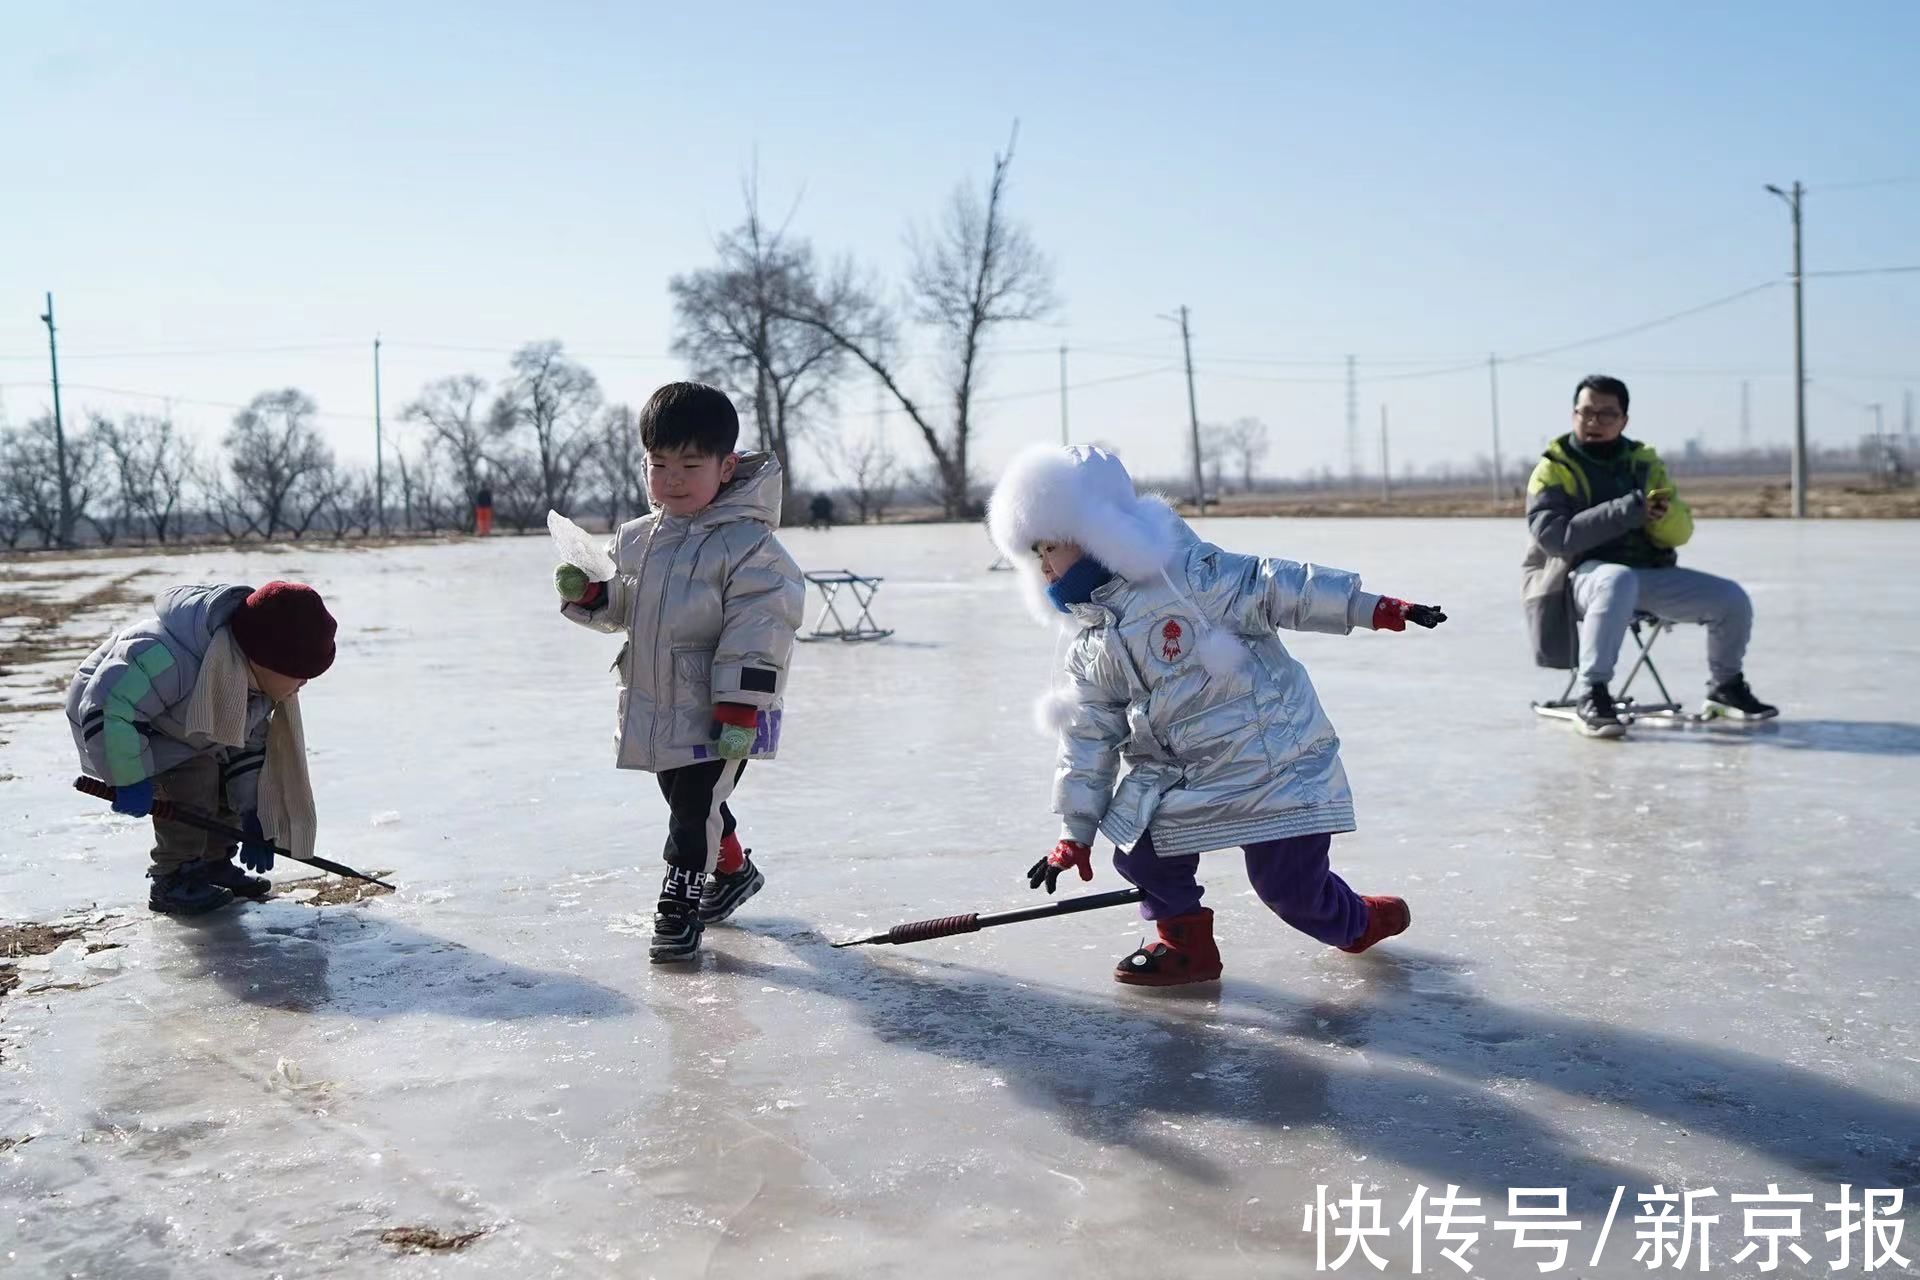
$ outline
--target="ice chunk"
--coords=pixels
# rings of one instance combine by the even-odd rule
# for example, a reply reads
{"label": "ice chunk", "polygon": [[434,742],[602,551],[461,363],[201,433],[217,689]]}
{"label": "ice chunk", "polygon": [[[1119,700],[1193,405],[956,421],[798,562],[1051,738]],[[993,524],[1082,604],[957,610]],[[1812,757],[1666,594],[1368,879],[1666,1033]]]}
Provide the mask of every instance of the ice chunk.
{"label": "ice chunk", "polygon": [[550,509],[547,515],[548,530],[561,560],[583,570],[592,581],[608,581],[614,576],[616,569],[614,563],[598,539],[558,512]]}

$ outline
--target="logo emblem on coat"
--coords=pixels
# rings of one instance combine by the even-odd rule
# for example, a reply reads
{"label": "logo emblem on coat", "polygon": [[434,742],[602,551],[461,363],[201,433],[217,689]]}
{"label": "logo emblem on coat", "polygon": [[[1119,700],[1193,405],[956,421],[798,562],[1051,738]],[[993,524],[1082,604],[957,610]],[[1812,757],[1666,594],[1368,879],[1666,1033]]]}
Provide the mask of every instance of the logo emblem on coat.
{"label": "logo emblem on coat", "polygon": [[1162,661],[1170,664],[1178,662],[1190,652],[1193,638],[1189,624],[1178,618],[1169,617],[1154,626],[1151,633],[1153,654]]}

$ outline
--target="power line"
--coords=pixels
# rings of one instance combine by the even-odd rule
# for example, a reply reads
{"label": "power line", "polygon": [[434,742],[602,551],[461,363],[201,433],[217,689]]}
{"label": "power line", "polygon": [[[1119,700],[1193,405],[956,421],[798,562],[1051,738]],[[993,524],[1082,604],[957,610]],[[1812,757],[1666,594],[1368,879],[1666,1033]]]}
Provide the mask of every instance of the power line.
{"label": "power line", "polygon": [[1769,280],[1712,300],[1624,328],[1533,351],[1502,357],[1508,363],[1523,362],[1633,335],[1708,311],[1723,307],[1778,286],[1782,282]]}
{"label": "power line", "polygon": [[1906,265],[1902,266],[1812,271],[1804,273],[1806,277],[1841,277],[1903,274],[1920,272],[1920,265]]}
{"label": "power line", "polygon": [[1814,184],[1804,188],[1809,191],[1840,191],[1857,190],[1920,183],[1920,174],[1878,178],[1835,183]]}

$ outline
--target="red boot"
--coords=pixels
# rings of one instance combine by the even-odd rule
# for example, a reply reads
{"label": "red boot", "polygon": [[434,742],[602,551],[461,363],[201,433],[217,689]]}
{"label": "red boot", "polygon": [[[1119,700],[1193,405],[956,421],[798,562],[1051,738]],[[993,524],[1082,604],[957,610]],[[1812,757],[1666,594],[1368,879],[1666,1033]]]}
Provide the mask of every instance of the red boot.
{"label": "red boot", "polygon": [[1387,896],[1363,896],[1362,900],[1368,908],[1367,925],[1362,935],[1353,942],[1338,949],[1351,954],[1360,954],[1387,938],[1403,933],[1409,928],[1411,921],[1410,909],[1402,898]]}
{"label": "red boot", "polygon": [[1114,977],[1117,982],[1132,985],[1169,986],[1218,980],[1222,970],[1221,959],[1212,934],[1213,913],[1210,909],[1202,908],[1196,912],[1155,922],[1160,940],[1136,950],[1116,966]]}

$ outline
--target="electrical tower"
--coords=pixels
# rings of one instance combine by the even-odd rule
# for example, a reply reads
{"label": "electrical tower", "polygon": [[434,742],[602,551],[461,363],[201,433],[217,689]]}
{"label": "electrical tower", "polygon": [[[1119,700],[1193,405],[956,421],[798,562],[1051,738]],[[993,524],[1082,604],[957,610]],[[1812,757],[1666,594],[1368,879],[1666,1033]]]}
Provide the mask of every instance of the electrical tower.
{"label": "electrical tower", "polygon": [[1349,354],[1346,358],[1346,419],[1349,486],[1358,488],[1360,472],[1360,447],[1358,431],[1358,406],[1355,356]]}

